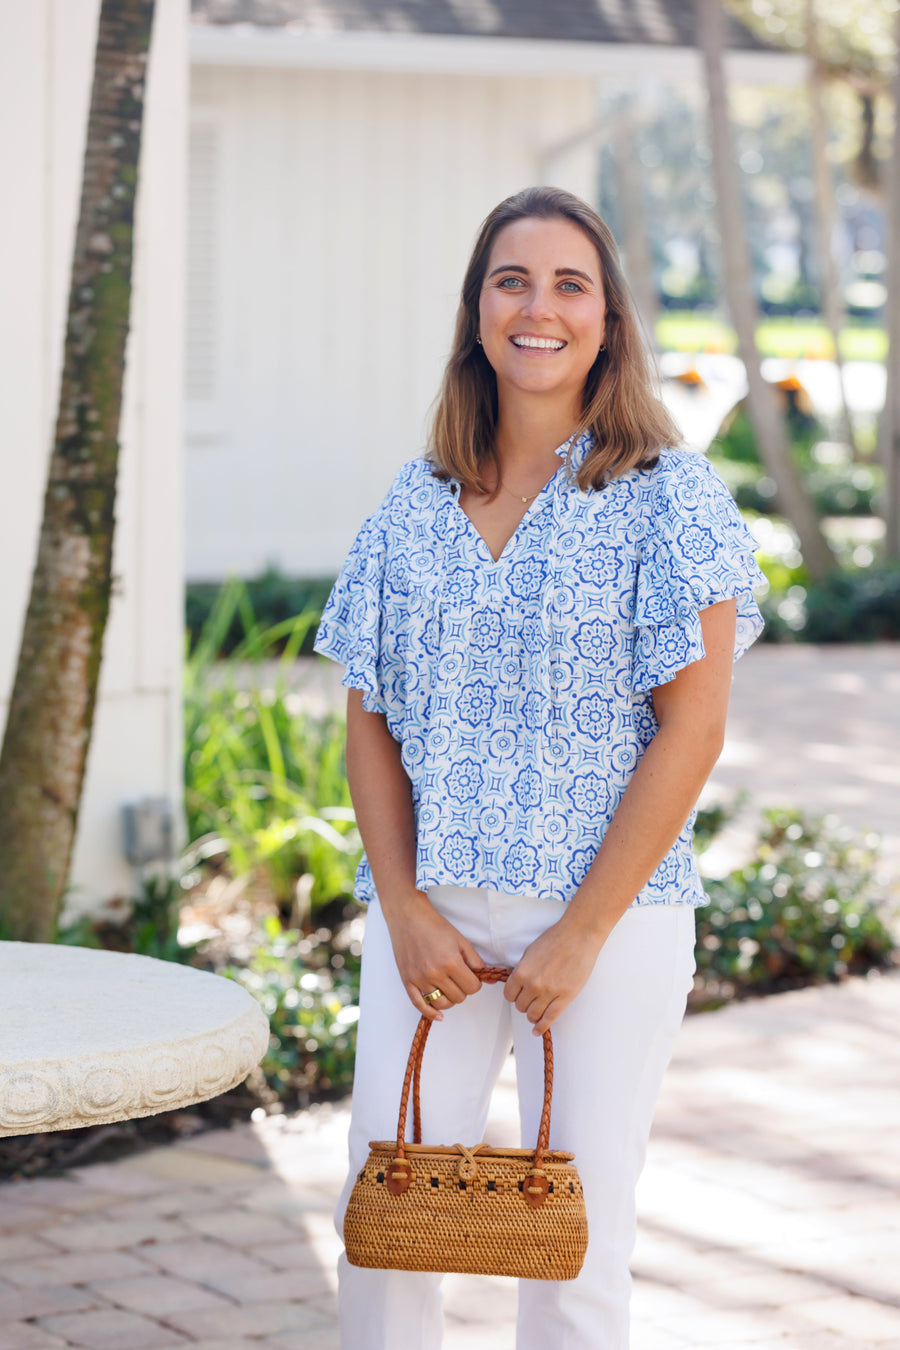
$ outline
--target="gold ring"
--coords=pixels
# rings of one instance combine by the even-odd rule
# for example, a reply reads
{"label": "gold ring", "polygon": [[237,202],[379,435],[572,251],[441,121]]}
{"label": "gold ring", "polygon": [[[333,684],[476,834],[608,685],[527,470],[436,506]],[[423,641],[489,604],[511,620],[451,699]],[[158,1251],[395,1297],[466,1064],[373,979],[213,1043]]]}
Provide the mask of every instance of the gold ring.
{"label": "gold ring", "polygon": [[425,1001],[431,1003],[435,1002],[443,996],[442,991],[438,988],[436,988],[429,993],[421,995]]}

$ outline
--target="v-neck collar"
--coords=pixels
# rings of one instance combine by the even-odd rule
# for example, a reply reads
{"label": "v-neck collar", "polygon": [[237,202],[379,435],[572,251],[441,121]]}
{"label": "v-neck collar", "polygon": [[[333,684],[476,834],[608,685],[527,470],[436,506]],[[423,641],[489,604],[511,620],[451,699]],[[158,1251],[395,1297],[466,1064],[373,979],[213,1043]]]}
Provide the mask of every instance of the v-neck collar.
{"label": "v-neck collar", "polygon": [[482,556],[492,569],[497,568],[513,554],[520,539],[523,525],[550,505],[554,496],[559,490],[561,481],[578,468],[593,446],[594,438],[590,430],[568,438],[556,448],[555,453],[563,462],[547,481],[525,511],[497,558],[494,557],[483,535],[459,503],[460,482],[451,476],[445,481],[452,505],[465,522],[464,528],[469,532]]}
{"label": "v-neck collar", "polygon": [[549,507],[562,470],[561,466],[547,481],[528,506],[497,558],[494,557],[483,535],[472,520],[460,505],[459,498],[460,486],[456,480],[450,480],[450,497],[453,508],[462,518],[475,543],[476,549],[480,549],[484,560],[493,569],[507,561],[514,552],[522,534],[523,526],[537,515]]}

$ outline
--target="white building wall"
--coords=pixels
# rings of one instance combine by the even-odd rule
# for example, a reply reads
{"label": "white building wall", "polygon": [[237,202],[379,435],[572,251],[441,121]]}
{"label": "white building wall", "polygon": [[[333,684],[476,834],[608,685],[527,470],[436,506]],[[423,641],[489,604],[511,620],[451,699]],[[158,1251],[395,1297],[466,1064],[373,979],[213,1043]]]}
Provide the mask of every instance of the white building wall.
{"label": "white building wall", "polygon": [[[187,106],[187,0],[157,0],[142,148],[131,325],[122,418],[122,443],[113,568],[117,579],[105,640],[98,700],[74,855],[68,911],[94,910],[103,902],[134,890],[134,879],[122,851],[121,806],[147,794],[181,800],[181,663],[183,627],[182,470],[183,231]],[[78,209],[99,0],[34,0],[26,5],[5,5],[0,16],[0,124],[9,129],[0,142],[0,180],[6,188],[6,208],[0,215],[0,263],[4,276],[4,299],[0,317],[0,406],[5,412],[1,449],[5,520],[0,535],[0,690],[5,703],[12,686],[36,553],[49,451],[55,425],[72,250]]]}
{"label": "white building wall", "polygon": [[[194,65],[191,78],[192,143],[189,248],[186,567],[188,579],[220,579],[230,571],[252,576],[271,560],[291,575],[333,575],[363,517],[378,504],[398,466],[421,451],[427,409],[435,395],[449,344],[463,270],[480,220],[501,198],[541,179],[540,150],[590,125],[595,110],[592,79],[484,76]],[[587,197],[592,196],[591,152],[559,159],[553,180]]]}

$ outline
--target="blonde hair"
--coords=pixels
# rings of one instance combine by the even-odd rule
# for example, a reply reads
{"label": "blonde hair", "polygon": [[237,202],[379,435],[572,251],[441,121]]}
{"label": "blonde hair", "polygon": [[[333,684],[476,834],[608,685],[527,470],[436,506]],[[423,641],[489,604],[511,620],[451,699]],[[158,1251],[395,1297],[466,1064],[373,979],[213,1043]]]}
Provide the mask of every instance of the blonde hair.
{"label": "blonde hair", "polygon": [[494,478],[493,496],[499,488],[499,463],[494,441],[498,410],[496,376],[477,340],[479,328],[479,301],[493,244],[500,230],[514,221],[530,218],[569,220],[581,229],[597,249],[606,308],[605,349],[600,351],[585,380],[581,423],[575,433],[593,432],[594,446],[577,470],[576,480],[581,490],[598,489],[610,478],[639,466],[651,467],[663,446],[680,444],[680,433],[654,389],[654,372],[619,259],[616,243],[607,225],[587,203],[563,189],[532,186],[504,200],[490,212],[482,224],[463,281],[453,345],[433,411],[428,442],[429,459],[438,477],[454,476],[464,486],[484,494]]}

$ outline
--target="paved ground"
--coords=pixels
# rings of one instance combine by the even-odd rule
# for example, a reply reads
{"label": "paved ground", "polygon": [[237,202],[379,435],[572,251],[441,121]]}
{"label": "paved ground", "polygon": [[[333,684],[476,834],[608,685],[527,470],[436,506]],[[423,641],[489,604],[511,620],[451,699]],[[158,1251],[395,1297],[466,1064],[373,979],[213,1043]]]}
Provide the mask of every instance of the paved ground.
{"label": "paved ground", "polygon": [[801,805],[811,810],[834,813],[861,830],[874,830],[882,835],[885,854],[894,865],[900,864],[900,644],[797,646],[756,645],[736,664],[726,745],[710,784],[727,791],[745,787],[758,805]]}
{"label": "paved ground", "polygon": [[[900,973],[790,993],[687,1018],[665,1081],[638,1195],[640,1233],[632,1264],[635,1277],[633,1350],[743,1350],[900,1350]],[[209,1350],[337,1350],[332,1274],[338,1244],[329,1218],[343,1170],[346,1108],[342,1105],[212,1133],[121,1161],[76,1169],[64,1176],[0,1185],[0,1350],[83,1347],[87,1350],[144,1350],[185,1344]],[[724,792],[745,785],[756,803],[794,802],[837,811],[856,826],[884,831],[890,860],[900,858],[900,648],[756,648],[737,666],[729,738],[713,787]],[[513,1282],[452,1277],[447,1282],[448,1350],[512,1350]],[[490,1138],[514,1142],[512,1064],[497,1097]],[[306,670],[325,698],[335,696],[330,677]]]}
{"label": "paved ground", "polygon": [[[900,1350],[900,1100],[897,1074],[900,974],[781,995],[687,1018],[661,1096],[645,1171],[638,1186],[640,1236],[634,1255],[634,1350],[829,1350]],[[142,1350],[187,1345],[206,1350],[337,1350],[333,1268],[338,1245],[329,1218],[343,1172],[346,1107],[340,1106],[211,1133],[120,1161],[76,1169],[66,1176],[7,1184],[0,1192],[0,1350],[66,1346],[105,1350]],[[448,1350],[513,1350],[514,1282],[451,1276],[448,1284]],[[489,1137],[509,1140],[514,1132],[511,1070],[498,1093]]]}

